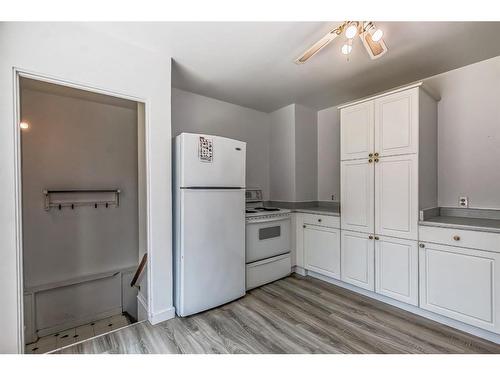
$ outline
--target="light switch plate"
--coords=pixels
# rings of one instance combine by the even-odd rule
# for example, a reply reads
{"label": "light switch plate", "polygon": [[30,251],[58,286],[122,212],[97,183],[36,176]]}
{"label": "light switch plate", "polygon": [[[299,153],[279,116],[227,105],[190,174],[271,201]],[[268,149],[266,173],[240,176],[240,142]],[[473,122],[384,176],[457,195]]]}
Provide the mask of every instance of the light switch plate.
{"label": "light switch plate", "polygon": [[465,208],[468,208],[469,204],[468,197],[464,196],[460,196],[462,197],[459,197],[459,203],[458,201],[459,207]]}

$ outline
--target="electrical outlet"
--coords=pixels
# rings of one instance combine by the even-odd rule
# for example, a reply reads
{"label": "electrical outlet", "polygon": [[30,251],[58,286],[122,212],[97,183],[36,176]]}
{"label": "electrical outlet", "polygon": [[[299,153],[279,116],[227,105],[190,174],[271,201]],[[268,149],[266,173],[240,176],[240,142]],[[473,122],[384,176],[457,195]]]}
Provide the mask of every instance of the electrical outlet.
{"label": "electrical outlet", "polygon": [[459,197],[459,203],[458,201],[459,207],[465,208],[468,208],[469,204],[468,197],[464,196],[465,197]]}

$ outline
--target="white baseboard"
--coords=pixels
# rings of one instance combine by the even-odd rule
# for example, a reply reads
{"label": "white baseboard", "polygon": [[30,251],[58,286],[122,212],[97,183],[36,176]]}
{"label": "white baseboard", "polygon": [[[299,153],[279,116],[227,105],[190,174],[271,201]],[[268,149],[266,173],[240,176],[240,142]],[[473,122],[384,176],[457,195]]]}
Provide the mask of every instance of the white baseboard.
{"label": "white baseboard", "polygon": [[137,316],[138,321],[141,321],[148,320],[149,313],[148,310],[148,306],[147,301],[143,294],[139,291],[137,295],[137,305],[138,309]]}
{"label": "white baseboard", "polygon": [[150,323],[154,325],[173,318],[175,317],[175,307],[172,306],[159,312],[150,314],[149,319]]}
{"label": "white baseboard", "polygon": [[416,306],[410,305],[381,295],[352,285],[339,280],[335,279],[296,266],[291,270],[303,276],[310,276],[343,288],[368,297],[399,308],[412,313],[437,322],[465,332],[495,343],[500,344],[500,334],[493,333],[480,328],[474,327],[464,323],[422,309]]}
{"label": "white baseboard", "polygon": [[302,276],[306,276],[307,275],[307,271],[303,268],[299,266],[292,266],[292,270],[291,271],[292,273],[296,273]]}

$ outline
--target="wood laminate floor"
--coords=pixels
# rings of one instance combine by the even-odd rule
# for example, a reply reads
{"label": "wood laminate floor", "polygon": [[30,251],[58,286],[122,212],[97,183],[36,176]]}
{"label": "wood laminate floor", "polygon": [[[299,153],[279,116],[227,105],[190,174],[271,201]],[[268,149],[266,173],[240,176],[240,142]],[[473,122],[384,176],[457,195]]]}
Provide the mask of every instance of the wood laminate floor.
{"label": "wood laminate floor", "polygon": [[215,309],[185,318],[176,318],[154,326],[147,322],[138,323],[111,333],[60,350],[55,353],[281,353],[500,353],[500,345],[484,340],[349,291],[310,277],[294,275],[250,291],[245,297]]}

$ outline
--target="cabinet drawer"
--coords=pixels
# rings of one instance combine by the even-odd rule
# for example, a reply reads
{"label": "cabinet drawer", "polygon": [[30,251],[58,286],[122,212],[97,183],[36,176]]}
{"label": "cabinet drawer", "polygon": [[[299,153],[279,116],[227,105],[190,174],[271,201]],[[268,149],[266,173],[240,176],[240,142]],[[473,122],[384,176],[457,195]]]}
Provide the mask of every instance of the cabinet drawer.
{"label": "cabinet drawer", "polygon": [[340,217],[336,216],[323,215],[315,214],[304,214],[303,222],[306,224],[322,226],[336,228],[340,228]]}
{"label": "cabinet drawer", "polygon": [[425,242],[429,242],[460,247],[470,248],[496,252],[500,252],[500,234],[494,233],[455,229],[451,228],[446,228],[426,226],[419,226],[419,240]]}

